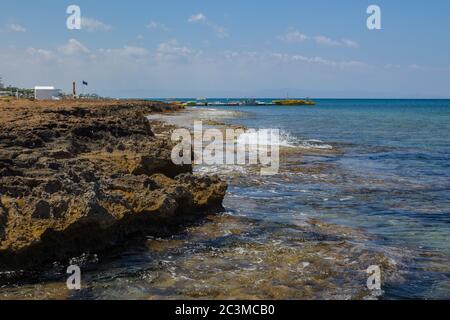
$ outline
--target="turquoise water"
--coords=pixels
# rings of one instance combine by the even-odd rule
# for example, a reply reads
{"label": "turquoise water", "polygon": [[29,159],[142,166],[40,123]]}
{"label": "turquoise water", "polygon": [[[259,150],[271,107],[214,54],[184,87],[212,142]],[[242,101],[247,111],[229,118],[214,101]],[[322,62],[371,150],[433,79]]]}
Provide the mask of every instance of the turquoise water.
{"label": "turquoise water", "polygon": [[252,128],[279,128],[292,145],[303,145],[329,146],[338,151],[335,155],[305,155],[301,160],[304,165],[326,165],[326,170],[319,175],[300,176],[288,182],[276,183],[277,178],[269,178],[267,185],[256,188],[231,187],[230,193],[236,195],[225,204],[245,216],[246,204],[240,206],[236,196],[244,199],[261,197],[265,200],[252,209],[252,216],[268,219],[293,221],[301,216],[318,218],[338,224],[361,228],[376,237],[372,246],[394,246],[412,258],[405,267],[406,283],[386,289],[386,298],[450,298],[450,271],[449,267],[450,247],[450,100],[317,100],[317,107],[240,107],[231,109],[245,112],[244,116],[229,121]]}
{"label": "turquoise water", "polygon": [[82,268],[83,291],[67,293],[65,265],[55,263],[53,269],[31,281],[2,287],[0,298],[136,299],[357,299],[370,296],[366,290],[367,268],[372,265],[382,266],[382,299],[450,299],[450,100],[319,100],[316,107],[222,107],[204,107],[172,114],[154,115],[156,119],[178,126],[192,127],[194,120],[215,120],[218,127],[223,122],[254,128],[280,128],[286,148],[282,148],[279,175],[263,176],[246,166],[194,166],[197,173],[218,174],[229,183],[229,188],[224,201],[225,212],[212,215],[176,234],[165,238],[146,237],[145,243],[132,245],[124,251],[107,255],[88,253],[71,260]]}

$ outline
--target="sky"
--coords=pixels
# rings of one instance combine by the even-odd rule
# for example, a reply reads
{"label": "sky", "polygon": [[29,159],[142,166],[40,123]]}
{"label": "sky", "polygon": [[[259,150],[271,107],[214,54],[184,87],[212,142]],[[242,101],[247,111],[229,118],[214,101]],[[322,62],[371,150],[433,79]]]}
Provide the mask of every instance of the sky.
{"label": "sky", "polygon": [[[450,0],[426,0],[344,0],[340,1],[318,0],[164,0],[115,0],[63,0],[17,0],[2,3],[0,14],[0,73],[5,83],[22,87],[33,87],[37,85],[52,85],[69,93],[72,81],[87,81],[90,85],[81,89],[85,93],[97,93],[104,96],[125,98],[216,97],[261,97],[364,98],[450,98]],[[65,11],[69,5],[77,5],[81,8],[82,30],[69,30],[65,24],[69,16]],[[381,10],[381,30],[368,30],[366,22],[368,5],[378,5]]]}

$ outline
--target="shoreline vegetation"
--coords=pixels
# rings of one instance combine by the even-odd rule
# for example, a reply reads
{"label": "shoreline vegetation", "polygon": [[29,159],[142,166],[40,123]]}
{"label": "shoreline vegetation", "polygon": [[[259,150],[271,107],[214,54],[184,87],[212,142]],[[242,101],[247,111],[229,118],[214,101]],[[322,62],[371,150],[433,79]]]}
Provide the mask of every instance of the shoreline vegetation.
{"label": "shoreline vegetation", "polygon": [[8,102],[0,101],[0,265],[3,270],[35,270],[46,264],[71,258],[92,250],[97,251],[112,248],[139,233],[152,234],[159,236],[170,233],[188,220],[213,212],[221,211],[227,185],[215,176],[200,177],[194,176],[190,165],[176,166],[171,161],[172,144],[169,136],[155,135],[156,127],[151,127],[145,116],[154,113],[172,113],[182,107],[153,101],[126,100],[94,101],[33,101],[17,100]]}

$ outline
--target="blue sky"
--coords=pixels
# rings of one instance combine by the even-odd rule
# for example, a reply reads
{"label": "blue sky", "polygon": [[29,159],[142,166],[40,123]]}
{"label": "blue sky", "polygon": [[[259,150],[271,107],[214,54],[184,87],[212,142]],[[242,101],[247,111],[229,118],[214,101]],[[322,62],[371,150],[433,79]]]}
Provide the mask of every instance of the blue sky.
{"label": "blue sky", "polygon": [[[86,80],[91,85],[84,91],[117,97],[210,97],[245,96],[266,97],[289,96],[332,97],[413,97],[450,97],[450,2],[446,0],[424,1],[385,1],[345,0],[341,1],[283,0],[277,1],[237,0],[109,1],[16,0],[2,4],[0,15],[0,73],[7,84],[31,87],[35,85],[54,85],[68,92],[72,80]],[[83,30],[67,30],[66,25],[66,8],[73,3],[82,7]],[[366,27],[366,8],[373,3],[379,5],[382,13],[382,30],[369,31]]]}

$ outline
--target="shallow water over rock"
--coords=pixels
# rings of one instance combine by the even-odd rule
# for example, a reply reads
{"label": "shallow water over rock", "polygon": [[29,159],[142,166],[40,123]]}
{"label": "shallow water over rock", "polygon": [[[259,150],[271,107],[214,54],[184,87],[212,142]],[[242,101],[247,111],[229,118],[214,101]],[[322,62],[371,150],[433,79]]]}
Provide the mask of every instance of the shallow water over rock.
{"label": "shallow water over rock", "polygon": [[[363,145],[337,139],[329,141],[322,136],[304,134],[309,138],[308,148],[301,142],[290,140],[297,148],[282,148],[280,174],[269,178],[259,175],[258,167],[244,166],[197,166],[193,169],[197,175],[217,173],[230,184],[224,203],[226,213],[210,217],[169,238],[147,238],[144,244],[133,246],[124,252],[93,258],[89,255],[81,259],[83,272],[83,290],[72,293],[65,288],[65,266],[57,266],[46,274],[17,286],[8,286],[1,289],[1,297],[11,299],[25,297],[33,298],[96,299],[351,299],[397,298],[448,298],[450,292],[448,232],[448,200],[443,194],[448,191],[448,181],[441,177],[431,180],[425,176],[400,174],[383,161],[383,171],[377,159],[398,150],[394,145]],[[235,112],[204,109],[150,119],[168,122],[167,131],[174,125],[190,126],[190,120],[199,119],[209,121],[206,126],[223,128],[243,124],[247,127],[274,125],[281,118],[269,119],[250,108],[242,108],[237,119]],[[382,273],[382,292],[370,292],[367,288],[367,268],[373,265],[380,266]]]}

